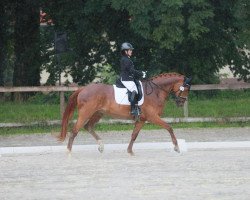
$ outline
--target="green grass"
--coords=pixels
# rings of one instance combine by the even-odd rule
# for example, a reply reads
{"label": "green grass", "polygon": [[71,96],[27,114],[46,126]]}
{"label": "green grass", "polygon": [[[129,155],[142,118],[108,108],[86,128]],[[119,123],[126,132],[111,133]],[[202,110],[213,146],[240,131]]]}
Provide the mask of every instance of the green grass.
{"label": "green grass", "polygon": [[192,117],[237,117],[250,116],[250,98],[248,99],[240,99],[236,100],[224,99],[220,99],[222,100],[217,99],[210,101],[210,100],[190,101],[189,104],[189,116]]}
{"label": "green grass", "polygon": [[[250,90],[241,90],[239,91],[223,91],[219,92],[217,91],[210,95],[211,91],[202,92],[202,95],[196,96],[195,92],[191,92],[188,103],[188,113],[189,117],[250,117]],[[172,98],[166,104],[163,116],[166,117],[183,117],[183,108],[177,108]]]}
{"label": "green grass", "polygon": [[[189,117],[250,117],[250,90],[245,90],[243,91],[203,92],[197,96],[196,92],[191,92],[189,99]],[[61,120],[60,109],[58,102],[53,95],[48,96],[40,95],[34,97],[30,100],[22,103],[10,102],[0,102],[0,123],[24,123],[28,124],[36,121]],[[59,132],[60,126],[51,126],[49,127],[9,128],[0,128],[0,134],[31,133],[41,133],[54,131]],[[176,127],[180,128],[184,127],[212,127],[249,126],[249,122],[245,123],[227,123],[223,124],[213,123],[181,123],[173,124],[174,129]],[[175,104],[174,100],[170,98],[167,102],[162,117],[183,117],[183,108],[178,108]],[[115,125],[107,125],[103,124],[101,125],[97,125],[97,130],[131,130],[134,126],[121,124]],[[156,129],[157,127],[153,125],[146,125],[145,128],[150,129]],[[76,119],[76,112],[74,117]]]}
{"label": "green grass", "polygon": [[15,122],[26,123],[34,121],[55,120],[60,119],[60,106],[56,104],[39,104],[19,103],[11,103],[7,102],[9,103],[1,103],[0,110],[0,123],[6,123]]}
{"label": "green grass", "polygon": [[[18,103],[7,103],[1,103],[0,110],[0,123],[8,123],[12,122],[27,123],[36,121],[55,120],[61,120],[60,112],[60,108],[58,104],[40,104]],[[246,99],[227,100],[223,99],[214,99],[213,101],[207,100],[190,100],[188,109],[189,111],[189,117],[239,117],[250,116],[250,98]],[[163,113],[163,117],[183,117],[183,108],[177,108],[172,99],[166,103],[166,106]]]}

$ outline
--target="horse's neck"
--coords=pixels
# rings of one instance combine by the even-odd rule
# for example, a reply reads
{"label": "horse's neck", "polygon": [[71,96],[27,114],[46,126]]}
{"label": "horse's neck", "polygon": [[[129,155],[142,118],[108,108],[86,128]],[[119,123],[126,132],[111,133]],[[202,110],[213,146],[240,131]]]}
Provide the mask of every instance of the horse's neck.
{"label": "horse's neck", "polygon": [[148,82],[144,82],[143,84],[144,90],[146,93],[157,93],[157,100],[163,102],[161,103],[165,102],[174,86],[174,85],[178,80],[177,78],[169,77],[157,77],[159,78],[155,78],[151,79],[152,83]]}
{"label": "horse's neck", "polygon": [[157,78],[154,80],[152,81],[155,83],[165,90],[169,92],[171,91],[175,83],[179,80],[180,80],[180,77],[169,77],[165,78]]}

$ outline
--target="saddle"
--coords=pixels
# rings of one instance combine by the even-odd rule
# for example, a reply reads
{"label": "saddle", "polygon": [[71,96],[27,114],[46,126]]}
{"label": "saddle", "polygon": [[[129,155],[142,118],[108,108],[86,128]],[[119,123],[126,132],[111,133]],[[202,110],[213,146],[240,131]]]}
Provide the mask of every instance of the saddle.
{"label": "saddle", "polygon": [[[137,101],[140,101],[142,99],[143,95],[142,88],[139,80],[137,80],[133,81],[135,82],[137,89],[138,93],[136,99],[137,97]],[[116,84],[115,84],[117,88],[126,88],[121,81],[119,77],[116,81]],[[128,89],[127,91],[128,93],[128,98],[130,102],[132,91],[131,93]]]}
{"label": "saddle", "polygon": [[[117,104],[124,105],[131,105],[130,101],[131,99],[131,92],[127,90],[127,89],[122,83],[120,79],[117,79],[116,82],[117,83],[113,85],[115,100]],[[144,98],[142,85],[141,81],[136,81],[136,86],[139,94],[137,95],[138,105],[142,105],[144,101]]]}

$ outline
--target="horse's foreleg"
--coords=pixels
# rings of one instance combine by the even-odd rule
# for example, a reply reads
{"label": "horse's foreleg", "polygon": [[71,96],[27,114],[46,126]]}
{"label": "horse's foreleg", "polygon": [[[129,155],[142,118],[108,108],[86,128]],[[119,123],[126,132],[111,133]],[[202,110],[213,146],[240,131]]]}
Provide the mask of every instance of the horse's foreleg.
{"label": "horse's foreleg", "polygon": [[99,135],[95,133],[94,128],[95,124],[102,118],[103,114],[99,113],[95,113],[89,120],[88,122],[84,127],[96,140],[99,146],[98,148],[99,152],[101,152],[102,153],[104,149],[104,146],[101,139]]}
{"label": "horse's foreleg", "polygon": [[131,136],[131,139],[127,149],[127,152],[132,155],[134,155],[132,148],[135,141],[139,133],[145,122],[146,121],[136,121],[135,124],[133,132]]}
{"label": "horse's foreleg", "polygon": [[172,127],[161,119],[159,118],[161,117],[154,117],[156,118],[152,118],[152,120],[148,120],[151,122],[155,124],[159,125],[164,128],[167,129],[170,134],[172,141],[172,142],[174,146],[174,150],[179,153],[180,153],[180,151],[177,140],[173,131]]}

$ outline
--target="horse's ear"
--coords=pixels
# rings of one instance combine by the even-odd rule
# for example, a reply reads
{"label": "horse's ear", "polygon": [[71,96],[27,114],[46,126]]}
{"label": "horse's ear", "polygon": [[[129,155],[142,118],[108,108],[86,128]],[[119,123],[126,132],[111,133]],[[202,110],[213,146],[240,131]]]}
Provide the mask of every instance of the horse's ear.
{"label": "horse's ear", "polygon": [[189,78],[185,77],[184,80],[184,86],[190,86],[191,85],[192,77]]}

